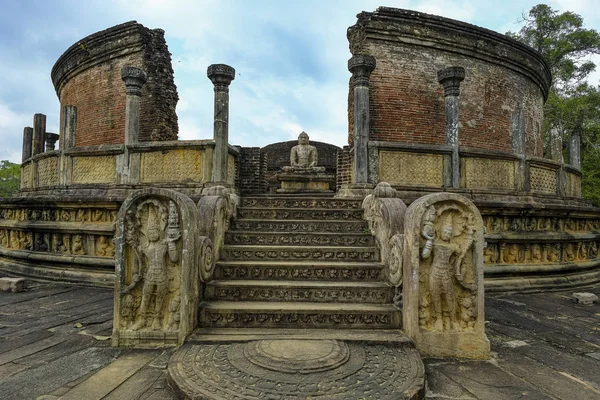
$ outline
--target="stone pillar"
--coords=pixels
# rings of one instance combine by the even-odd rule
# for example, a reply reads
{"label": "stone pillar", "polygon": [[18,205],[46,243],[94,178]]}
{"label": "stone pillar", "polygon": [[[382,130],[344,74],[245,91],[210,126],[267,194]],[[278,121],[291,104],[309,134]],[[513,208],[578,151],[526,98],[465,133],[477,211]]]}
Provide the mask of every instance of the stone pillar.
{"label": "stone pillar", "polygon": [[63,107],[62,120],[62,131],[60,135],[59,141],[61,149],[66,150],[75,147],[75,139],[77,119],[77,107],[72,105],[66,105]]}
{"label": "stone pillar", "polygon": [[460,83],[465,79],[465,68],[455,66],[437,71],[438,82],[444,86],[444,91],[446,110],[446,125],[445,129],[446,137],[446,144],[451,145],[452,149],[451,163],[452,177],[452,188],[460,188],[460,170],[459,147],[459,103]]}
{"label": "stone pillar", "polygon": [[376,66],[376,61],[374,57],[369,55],[359,54],[352,57],[348,62],[348,69],[353,74],[354,86],[354,98],[353,102],[354,108],[354,183],[359,184],[368,184],[368,150],[369,128],[369,81],[370,75]]}
{"label": "stone pillar", "polygon": [[59,135],[55,133],[46,132],[45,137],[45,150],[46,152],[55,150],[56,145],[56,141],[59,139]]}
{"label": "stone pillar", "polygon": [[213,64],[208,67],[207,72],[208,77],[214,85],[214,136],[215,146],[213,154],[212,182],[226,185],[227,181],[228,149],[228,131],[229,109],[229,86],[231,81],[235,79],[235,70],[230,66],[223,64]]}
{"label": "stone pillar", "polygon": [[147,82],[147,74],[141,69],[129,66],[126,66],[121,69],[121,79],[125,82],[126,94],[126,107],[125,130],[125,145],[136,143],[138,142],[139,132],[140,98],[143,85]]}
{"label": "stone pillar", "polygon": [[581,169],[580,146],[580,135],[577,129],[572,132],[570,139],[569,148],[569,163],[572,167],[577,169]]}
{"label": "stone pillar", "polygon": [[24,162],[32,156],[32,148],[33,132],[33,128],[31,127],[25,127],[23,133],[23,137],[22,158],[22,162]]}
{"label": "stone pillar", "polygon": [[44,152],[45,139],[46,125],[46,115],[37,113],[39,114],[34,114],[33,127],[32,152],[32,156],[39,154]]}
{"label": "stone pillar", "polygon": [[562,147],[563,143],[561,134],[557,128],[552,127],[549,133],[548,150],[548,154],[549,158],[555,161],[562,163],[564,162],[563,158]]}

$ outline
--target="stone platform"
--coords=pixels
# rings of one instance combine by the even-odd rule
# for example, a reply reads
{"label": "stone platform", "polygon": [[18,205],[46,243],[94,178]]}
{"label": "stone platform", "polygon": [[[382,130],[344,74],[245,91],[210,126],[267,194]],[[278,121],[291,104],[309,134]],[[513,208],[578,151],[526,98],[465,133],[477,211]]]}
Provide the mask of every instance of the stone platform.
{"label": "stone platform", "polygon": [[423,364],[417,351],[408,342],[397,345],[365,344],[333,340],[307,340],[286,339],[282,340],[264,340],[223,344],[188,344],[180,348],[171,358],[168,369],[171,385],[184,399],[323,399],[422,399],[425,384]]}
{"label": "stone platform", "polygon": [[[175,349],[134,349],[110,347],[113,312],[113,291],[105,288],[78,287],[61,284],[37,284],[27,281],[27,291],[15,293],[0,292],[0,399],[5,400],[80,400],[84,399],[109,400],[175,400],[177,396],[167,383],[167,364]],[[486,299],[486,332],[492,344],[491,361],[469,361],[424,359],[427,384],[425,398],[465,400],[559,399],[564,400],[580,399],[591,400],[600,399],[600,336],[598,332],[599,302],[590,306],[576,303],[570,291],[521,294],[487,294]],[[231,331],[206,330],[198,340],[214,340],[213,345],[225,338],[247,342],[263,339],[291,339],[306,338],[306,330],[269,332],[262,330],[254,335],[232,327]],[[365,331],[352,331],[353,336],[343,336],[352,354],[353,346],[371,338],[364,336],[378,334],[380,341],[368,348],[368,354],[398,336],[388,331],[389,341],[381,332]],[[575,290],[600,295],[600,284]],[[325,339],[339,338],[339,333],[319,330],[319,337]],[[374,396],[364,396],[368,399],[378,399]]]}
{"label": "stone platform", "polygon": [[295,172],[293,173],[282,173],[275,176],[281,185],[281,189],[277,189],[277,193],[283,194],[290,193],[334,193],[331,189],[335,182],[335,176],[323,173],[303,173]]}

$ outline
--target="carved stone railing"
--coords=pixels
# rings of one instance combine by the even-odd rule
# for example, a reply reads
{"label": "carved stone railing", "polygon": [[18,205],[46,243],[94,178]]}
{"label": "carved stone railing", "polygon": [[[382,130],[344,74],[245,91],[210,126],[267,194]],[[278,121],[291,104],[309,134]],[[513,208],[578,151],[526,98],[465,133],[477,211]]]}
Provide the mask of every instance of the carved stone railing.
{"label": "carved stone railing", "polygon": [[[212,244],[212,263],[205,262],[200,265],[200,278],[202,282],[207,282],[212,278],[215,263],[219,258],[221,250],[223,246],[226,232],[229,228],[229,224],[232,217],[236,215],[240,199],[232,190],[221,186],[213,186],[203,190],[203,196],[198,203],[198,208],[199,214],[202,218],[199,228],[199,234],[205,236],[211,240]],[[204,257],[208,257],[207,253]]]}
{"label": "carved stone railing", "polygon": [[380,182],[375,188],[372,194],[368,195],[364,200],[362,206],[364,213],[364,217],[368,222],[371,233],[375,238],[381,253],[381,259],[385,266],[385,274],[387,279],[390,284],[397,288],[401,287],[402,281],[402,254],[404,223],[404,215],[406,211],[406,206],[402,200],[398,197],[398,192],[385,182]]}

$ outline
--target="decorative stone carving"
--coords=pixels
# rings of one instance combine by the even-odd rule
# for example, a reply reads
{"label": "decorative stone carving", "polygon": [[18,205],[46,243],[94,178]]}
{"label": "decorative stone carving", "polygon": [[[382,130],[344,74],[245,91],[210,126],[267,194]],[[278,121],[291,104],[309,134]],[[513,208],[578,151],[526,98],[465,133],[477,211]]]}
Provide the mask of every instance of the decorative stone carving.
{"label": "decorative stone carving", "polygon": [[[199,219],[197,209],[189,198],[179,193],[163,189],[145,189],[133,193],[123,204],[117,218],[115,306],[113,336],[113,346],[151,347],[180,344],[196,325],[196,312],[199,300],[197,246],[198,235],[197,224]],[[110,251],[101,237],[96,251],[105,252]]]}
{"label": "decorative stone carving", "polygon": [[363,202],[364,218],[368,221],[370,233],[375,236],[378,245],[380,249],[381,259],[386,267],[386,275],[389,283],[396,287],[400,287],[402,283],[402,264],[404,216],[406,211],[406,206],[399,197],[397,191],[385,182],[380,182],[375,188],[372,194],[368,195]]}
{"label": "decorative stone carving", "polygon": [[[199,245],[202,245],[201,256],[203,261],[200,262],[200,278],[202,282],[208,282],[212,277],[214,267],[214,263],[219,260],[220,252],[224,243],[225,233],[229,228],[231,218],[236,215],[238,206],[240,201],[238,196],[231,190],[222,186],[215,186],[207,188],[203,192],[203,196],[198,203],[198,210],[200,215],[202,215],[202,222],[199,227],[200,234],[210,239],[210,243],[205,241]],[[209,257],[209,246],[212,251],[212,258]],[[208,263],[209,259],[211,262],[210,266]]]}
{"label": "decorative stone carving", "polygon": [[437,193],[425,196],[413,202],[407,210],[405,218],[403,308],[404,330],[414,341],[421,354],[434,357],[452,357],[484,359],[489,357],[489,342],[484,332],[483,297],[483,275],[484,241],[483,223],[479,212],[472,202],[457,194]]}

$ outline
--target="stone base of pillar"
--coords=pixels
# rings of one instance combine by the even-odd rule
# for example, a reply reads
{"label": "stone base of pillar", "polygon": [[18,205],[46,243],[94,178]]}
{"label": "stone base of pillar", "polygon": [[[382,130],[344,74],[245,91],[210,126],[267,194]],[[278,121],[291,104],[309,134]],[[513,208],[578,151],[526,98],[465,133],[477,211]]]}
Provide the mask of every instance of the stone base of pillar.
{"label": "stone base of pillar", "polygon": [[373,193],[374,185],[369,183],[363,184],[343,184],[334,197],[345,198],[352,198],[363,199],[367,196]]}

